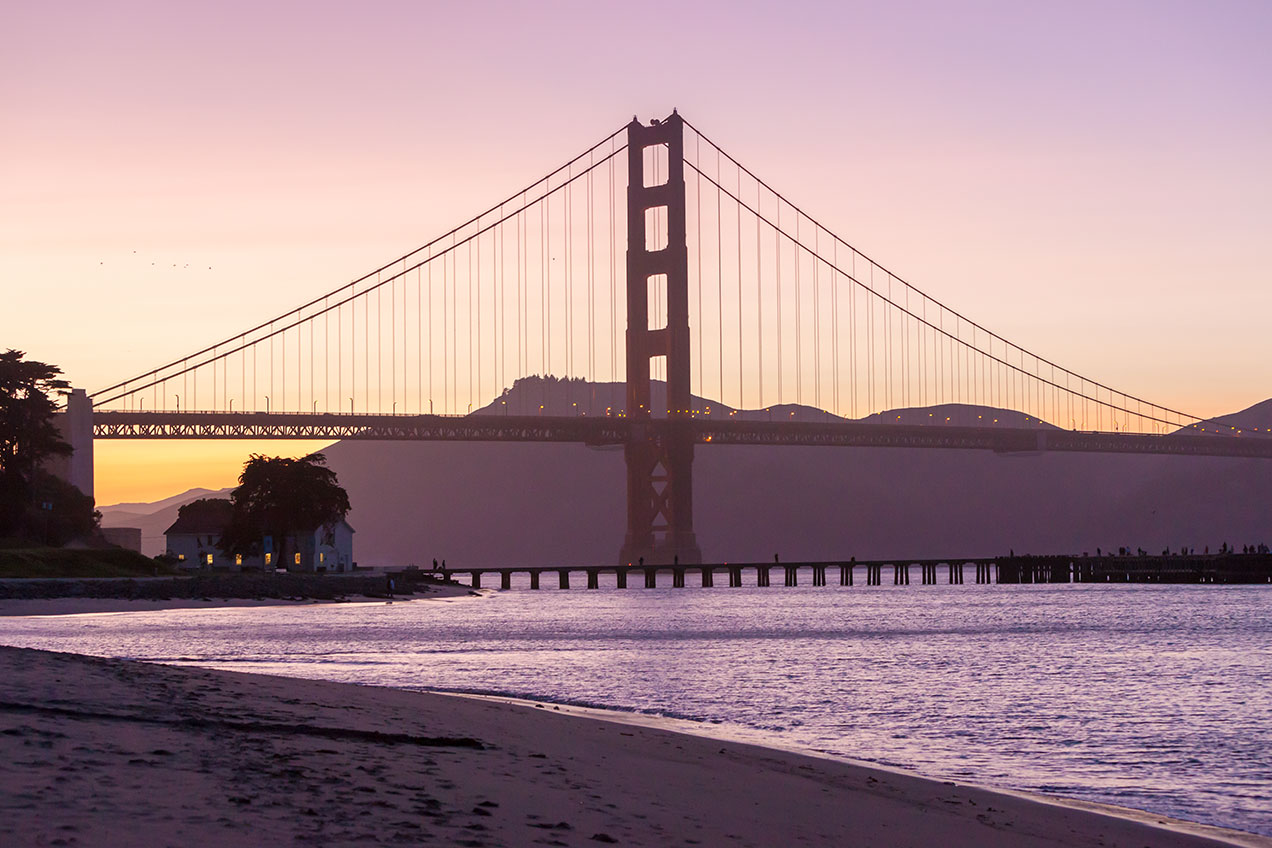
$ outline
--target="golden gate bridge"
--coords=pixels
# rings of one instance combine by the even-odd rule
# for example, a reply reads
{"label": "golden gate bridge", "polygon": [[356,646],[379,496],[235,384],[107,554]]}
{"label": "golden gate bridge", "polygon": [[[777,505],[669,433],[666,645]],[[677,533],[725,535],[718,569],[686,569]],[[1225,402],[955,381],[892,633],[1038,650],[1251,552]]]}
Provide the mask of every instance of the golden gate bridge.
{"label": "golden gate bridge", "polygon": [[[712,444],[810,445],[1177,454],[1272,458],[1270,433],[1209,421],[1105,385],[1015,344],[928,295],[833,233],[675,112],[664,120],[633,121],[521,190],[435,239],[307,303],[203,349],[68,403],[71,437],[91,476],[91,439],[323,439],[569,442],[622,446],[626,457],[628,520],[621,562],[700,562],[693,526],[692,464],[695,448]],[[600,407],[586,395],[563,416],[508,386],[533,374],[566,378],[566,391],[591,383],[623,384],[622,398]]]}

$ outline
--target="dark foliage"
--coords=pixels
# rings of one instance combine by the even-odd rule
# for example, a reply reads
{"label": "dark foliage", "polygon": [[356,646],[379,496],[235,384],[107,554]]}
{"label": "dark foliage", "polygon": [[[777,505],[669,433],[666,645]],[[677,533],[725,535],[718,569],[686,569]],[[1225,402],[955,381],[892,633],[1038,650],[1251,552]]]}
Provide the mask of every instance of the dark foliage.
{"label": "dark foliage", "polygon": [[37,471],[33,486],[33,499],[27,509],[25,524],[27,537],[46,545],[61,546],[72,540],[89,536],[99,527],[101,515],[94,507],[94,499],[84,494],[72,484],[44,471]]}
{"label": "dark foliage", "polygon": [[294,459],[253,454],[245,465],[237,487],[230,496],[233,506],[230,522],[221,540],[220,547],[226,554],[259,555],[262,538],[267,535],[274,539],[278,564],[288,563],[286,545],[288,536],[330,526],[343,519],[351,508],[347,494],[339,484],[335,472],[326,467],[323,453]]}
{"label": "dark foliage", "polygon": [[221,535],[231,522],[233,511],[232,500],[224,498],[202,498],[180,506],[178,510],[178,518],[175,526],[179,528],[186,524],[200,529],[188,530],[183,532],[206,532],[212,535]]}
{"label": "dark foliage", "polygon": [[0,354],[0,536],[31,536],[40,532],[40,526],[30,526],[31,510],[35,503],[37,478],[42,463],[51,457],[70,454],[72,449],[61,437],[52,419],[56,406],[53,396],[69,389],[69,383],[57,377],[61,372],[58,367],[32,360],[25,360],[23,351],[9,350]]}

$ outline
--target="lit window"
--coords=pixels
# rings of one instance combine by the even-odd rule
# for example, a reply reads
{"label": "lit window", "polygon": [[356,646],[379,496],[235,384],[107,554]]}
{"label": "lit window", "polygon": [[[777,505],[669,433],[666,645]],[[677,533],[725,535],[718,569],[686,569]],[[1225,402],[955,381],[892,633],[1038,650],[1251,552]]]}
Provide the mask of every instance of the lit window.
{"label": "lit window", "polygon": [[179,554],[178,557],[178,561],[184,561],[186,557],[185,556],[184,554]]}
{"label": "lit window", "polygon": [[205,554],[205,563],[210,566],[213,562],[213,554]]}
{"label": "lit window", "polygon": [[265,557],[264,561],[267,566],[271,564],[272,560],[272,553],[267,553],[263,556]]}
{"label": "lit window", "polygon": [[242,566],[242,554],[236,554],[235,559],[235,564]]}
{"label": "lit window", "polygon": [[298,552],[294,554],[294,563],[297,565],[301,564],[301,554]]}
{"label": "lit window", "polygon": [[319,562],[324,564],[325,560],[325,553],[320,553],[319,556]]}

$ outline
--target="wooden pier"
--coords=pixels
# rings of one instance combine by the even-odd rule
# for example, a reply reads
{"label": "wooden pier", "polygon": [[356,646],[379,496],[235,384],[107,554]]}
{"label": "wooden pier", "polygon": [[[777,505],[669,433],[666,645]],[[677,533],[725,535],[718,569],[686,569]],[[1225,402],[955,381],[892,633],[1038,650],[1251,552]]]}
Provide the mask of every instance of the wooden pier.
{"label": "wooden pier", "polygon": [[[511,590],[513,574],[528,574],[530,589],[540,589],[543,573],[555,574],[559,590],[574,588],[573,575],[583,574],[586,589],[599,589],[601,574],[615,574],[615,588],[626,589],[631,585],[658,588],[658,573],[671,574],[671,588],[714,587],[718,576],[732,588],[745,586],[772,587],[775,572],[780,573],[783,587],[798,587],[801,575],[808,577],[813,587],[828,586],[830,574],[837,575],[838,586],[855,586],[858,569],[865,573],[865,586],[882,586],[887,574],[893,586],[909,586],[913,571],[920,585],[963,584],[966,576],[973,576],[976,584],[1141,583],[1236,584],[1272,584],[1272,555],[1223,553],[1202,555],[1116,556],[1019,556],[909,560],[903,559],[860,561],[712,563],[694,564],[652,564],[552,566],[460,567],[429,569],[412,568],[396,573],[408,580],[413,574],[453,580],[465,575],[473,588],[483,588],[485,577],[497,578],[500,589]],[[744,583],[744,576],[754,573],[754,583]]]}

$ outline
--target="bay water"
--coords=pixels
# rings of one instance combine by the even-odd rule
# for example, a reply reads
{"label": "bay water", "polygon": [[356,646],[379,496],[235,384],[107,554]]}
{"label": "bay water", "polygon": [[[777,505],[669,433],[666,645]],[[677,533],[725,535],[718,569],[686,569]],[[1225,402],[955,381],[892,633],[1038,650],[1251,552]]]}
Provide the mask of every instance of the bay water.
{"label": "bay water", "polygon": [[0,619],[0,644],[414,689],[484,693],[608,708],[692,720],[709,732],[903,768],[926,776],[1116,804],[1272,836],[1272,588],[1255,586],[1069,585],[810,586],[811,573],[800,574],[801,587],[613,588],[613,577],[597,591],[552,589],[519,589],[443,600],[144,612]]}

